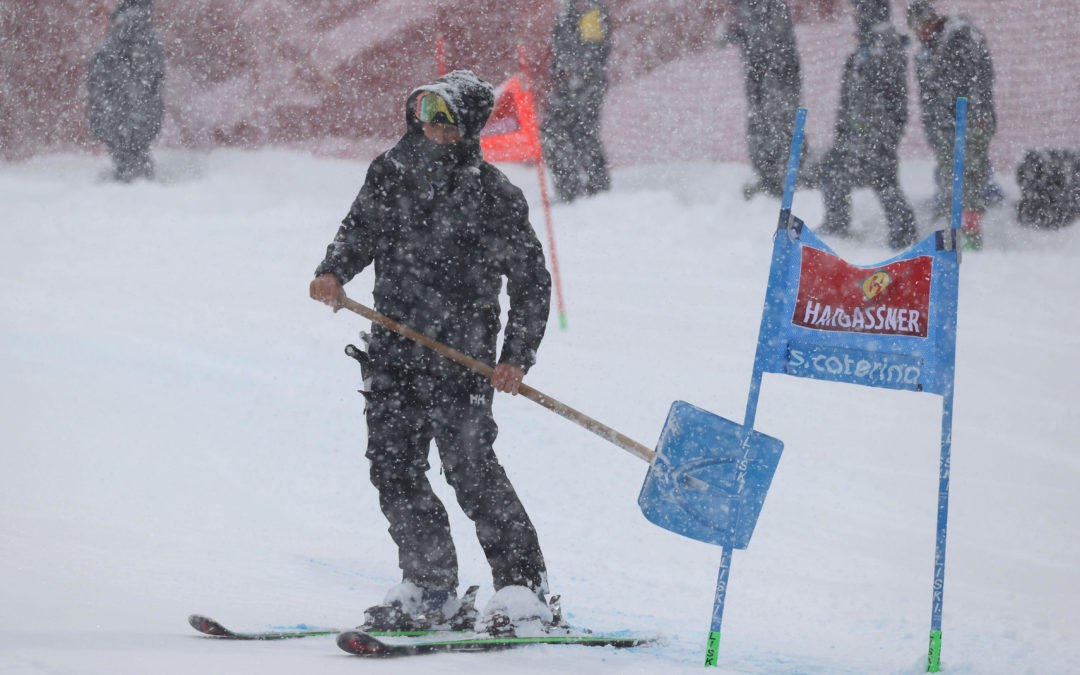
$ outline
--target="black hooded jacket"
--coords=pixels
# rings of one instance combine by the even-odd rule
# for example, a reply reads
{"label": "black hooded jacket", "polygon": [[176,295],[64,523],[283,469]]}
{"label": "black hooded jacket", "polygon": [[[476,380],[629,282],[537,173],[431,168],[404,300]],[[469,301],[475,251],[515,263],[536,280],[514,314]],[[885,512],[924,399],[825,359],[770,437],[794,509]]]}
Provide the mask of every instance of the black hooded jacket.
{"label": "black hooded jacket", "polygon": [[[562,5],[556,17],[552,40],[552,72],[557,87],[573,90],[592,89],[602,92],[607,89],[607,63],[610,51],[610,21],[605,4],[598,0],[572,0]],[[586,32],[583,21],[594,22]]]}
{"label": "black hooded jacket", "polygon": [[907,121],[907,80],[906,41],[889,21],[888,3],[883,0],[859,0],[856,21],[858,45],[846,60],[842,77],[839,108],[835,125],[836,145],[854,155],[874,161],[894,161]]}
{"label": "black hooded jacket", "polygon": [[[497,168],[483,160],[478,137],[494,105],[494,89],[469,71],[455,71],[413,91],[406,102],[407,131],[395,146],[372,161],[364,184],[315,274],[332,273],[344,284],[373,262],[375,269],[374,301],[377,311],[486,363],[494,364],[500,319],[499,296],[505,276],[510,305],[500,362],[510,362],[527,369],[535,363],[537,349],[545,331],[550,301],[550,281],[541,246],[528,219],[528,207],[523,195]],[[426,91],[436,92],[445,99],[463,135],[460,142],[442,146],[427,139],[415,114],[417,98]],[[376,326],[370,350],[375,362],[427,362],[432,353]]]}
{"label": "black hooded jacket", "polygon": [[737,44],[742,51],[748,100],[751,104],[760,106],[764,103],[774,101],[783,103],[782,115],[793,118],[793,111],[798,107],[801,87],[799,58],[791,16],[786,3],[781,0],[743,0],[735,4],[733,21],[724,35],[724,39]]}
{"label": "black hooded jacket", "polygon": [[947,153],[952,151],[956,99],[962,96],[968,98],[968,131],[990,137],[996,131],[996,117],[994,103],[994,71],[985,36],[966,15],[954,15],[941,20],[916,57],[916,70],[922,106],[922,120],[931,147],[937,152]]}

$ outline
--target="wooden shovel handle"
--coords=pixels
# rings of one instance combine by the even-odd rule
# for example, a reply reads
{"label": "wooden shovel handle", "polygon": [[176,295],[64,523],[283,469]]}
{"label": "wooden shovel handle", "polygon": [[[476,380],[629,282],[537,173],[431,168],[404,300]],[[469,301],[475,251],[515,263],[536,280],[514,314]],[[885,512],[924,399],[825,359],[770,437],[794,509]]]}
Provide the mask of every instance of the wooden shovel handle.
{"label": "wooden shovel handle", "polygon": [[[519,388],[519,393],[555,413],[594,433],[602,438],[650,463],[657,456],[654,451],[619,432],[532,387],[522,383]],[[493,371],[492,367],[414,330],[375,311],[349,298],[342,293],[339,298],[340,305],[390,330],[416,342],[455,362],[489,378]]]}

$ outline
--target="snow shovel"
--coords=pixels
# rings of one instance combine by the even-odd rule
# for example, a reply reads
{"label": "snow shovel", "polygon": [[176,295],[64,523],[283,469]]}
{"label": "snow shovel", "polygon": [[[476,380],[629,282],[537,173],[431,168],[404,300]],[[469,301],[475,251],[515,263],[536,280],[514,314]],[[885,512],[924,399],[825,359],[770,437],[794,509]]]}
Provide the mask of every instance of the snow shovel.
{"label": "snow shovel", "polygon": [[[681,401],[672,404],[656,451],[522,382],[518,391],[522,395],[651,464],[639,500],[643,514],[652,522],[664,528],[694,539],[733,548],[746,548],[782,449],[780,441]],[[492,367],[416,331],[341,294],[339,301],[341,306],[487,377],[492,374]]]}
{"label": "snow shovel", "polygon": [[682,401],[676,401],[672,405],[658,443],[657,456],[650,466],[638,502],[644,515],[656,525],[696,540],[729,548],[745,549],[748,545],[783,448],[781,441]]}

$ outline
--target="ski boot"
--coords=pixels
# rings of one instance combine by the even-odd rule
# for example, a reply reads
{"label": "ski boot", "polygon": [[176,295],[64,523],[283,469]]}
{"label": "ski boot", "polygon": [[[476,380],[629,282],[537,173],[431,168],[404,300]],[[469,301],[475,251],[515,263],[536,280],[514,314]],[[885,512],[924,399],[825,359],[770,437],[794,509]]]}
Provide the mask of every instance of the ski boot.
{"label": "ski boot", "polygon": [[904,225],[891,226],[889,234],[888,244],[891,249],[895,251],[904,250],[914,245],[917,241],[917,234],[912,223]]}
{"label": "ski boot", "polygon": [[564,620],[558,596],[553,596],[549,602],[545,602],[542,595],[525,586],[508,586],[499,590],[487,604],[476,624],[476,632],[484,632],[496,637],[538,637],[552,634],[553,631],[564,631],[569,628]]}
{"label": "ski boot", "polygon": [[408,581],[390,589],[383,604],[368,608],[364,614],[364,622],[358,629],[365,632],[419,632],[472,630],[476,621],[475,600],[478,586],[470,586],[460,600],[452,590],[421,589]]}
{"label": "ski boot", "polygon": [[981,223],[982,212],[966,210],[962,212],[961,221],[962,247],[967,250],[978,250],[982,248],[983,239]]}

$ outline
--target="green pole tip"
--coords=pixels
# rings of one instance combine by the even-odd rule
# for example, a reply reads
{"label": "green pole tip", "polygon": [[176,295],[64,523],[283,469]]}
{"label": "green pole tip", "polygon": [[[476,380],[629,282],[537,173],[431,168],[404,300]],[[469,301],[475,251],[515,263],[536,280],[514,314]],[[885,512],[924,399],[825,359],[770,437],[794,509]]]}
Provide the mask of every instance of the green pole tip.
{"label": "green pole tip", "polygon": [[931,630],[928,657],[927,672],[934,673],[940,672],[941,636],[941,630]]}
{"label": "green pole tip", "polygon": [[710,631],[708,637],[705,663],[705,667],[718,667],[718,656],[720,637],[720,631]]}
{"label": "green pole tip", "polygon": [[567,330],[567,321],[565,313],[560,313],[559,317],[560,329],[564,331]]}

